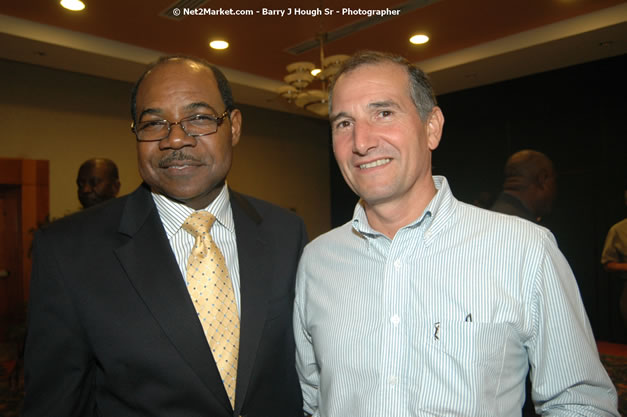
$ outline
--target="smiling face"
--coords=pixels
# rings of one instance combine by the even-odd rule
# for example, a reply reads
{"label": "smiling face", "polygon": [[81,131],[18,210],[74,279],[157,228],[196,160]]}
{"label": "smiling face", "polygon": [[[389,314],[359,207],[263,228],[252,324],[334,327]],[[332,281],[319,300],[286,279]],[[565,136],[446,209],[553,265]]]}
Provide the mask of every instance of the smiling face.
{"label": "smiling face", "polygon": [[[160,141],[137,143],[139,172],[144,181],[156,192],[183,203],[196,210],[203,208],[210,204],[219,193],[231,166],[233,148],[239,141],[241,125],[241,115],[238,110],[234,110],[214,134],[195,138],[187,135],[179,125],[172,125],[170,135]],[[199,114],[217,117],[223,113],[225,109],[213,72],[205,66],[183,59],[176,59],[158,65],[144,79],[138,89],[136,102],[138,118],[137,122],[166,119],[171,122],[177,122],[184,118]]]}
{"label": "smiling face", "polygon": [[431,175],[431,153],[439,143],[444,120],[440,109],[435,107],[423,122],[411,98],[408,74],[404,67],[390,62],[364,65],[341,75],[333,88],[332,107],[330,116],[333,140],[333,150],[340,169],[347,183],[366,202],[366,210],[391,205],[398,210],[408,209],[410,213],[421,212],[436,192]]}

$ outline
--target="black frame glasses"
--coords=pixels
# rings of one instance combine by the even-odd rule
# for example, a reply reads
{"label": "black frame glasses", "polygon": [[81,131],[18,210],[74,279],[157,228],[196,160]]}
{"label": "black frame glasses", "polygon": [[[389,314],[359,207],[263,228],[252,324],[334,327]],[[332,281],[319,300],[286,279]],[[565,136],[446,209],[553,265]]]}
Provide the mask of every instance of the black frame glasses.
{"label": "black frame glasses", "polygon": [[[165,119],[155,120],[150,120],[137,123],[131,122],[131,130],[135,135],[138,142],[154,142],[162,140],[170,136],[172,125],[180,125],[185,134],[194,138],[208,135],[216,133],[219,127],[224,121],[229,114],[228,108],[218,117],[206,114],[197,114],[182,119],[177,122],[171,122]],[[157,131],[152,135],[163,135],[158,137],[150,137],[150,133],[149,128],[153,128]],[[167,126],[167,131],[162,129]],[[145,138],[148,134],[148,139]],[[199,134],[195,130],[200,132]]]}

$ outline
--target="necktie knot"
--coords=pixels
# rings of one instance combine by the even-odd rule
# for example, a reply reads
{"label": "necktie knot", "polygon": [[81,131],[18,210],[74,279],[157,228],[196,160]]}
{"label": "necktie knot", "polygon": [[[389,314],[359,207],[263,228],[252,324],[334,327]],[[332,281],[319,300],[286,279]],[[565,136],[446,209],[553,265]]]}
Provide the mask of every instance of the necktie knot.
{"label": "necktie knot", "polygon": [[185,230],[192,234],[193,236],[198,237],[208,233],[216,219],[214,215],[206,211],[196,211],[189,215],[181,227]]}
{"label": "necktie knot", "polygon": [[214,244],[210,234],[210,230],[216,219],[214,215],[205,211],[196,211],[189,215],[182,226],[183,229],[187,231],[195,237],[195,243],[192,251],[192,255],[201,258],[207,257],[208,252]]}

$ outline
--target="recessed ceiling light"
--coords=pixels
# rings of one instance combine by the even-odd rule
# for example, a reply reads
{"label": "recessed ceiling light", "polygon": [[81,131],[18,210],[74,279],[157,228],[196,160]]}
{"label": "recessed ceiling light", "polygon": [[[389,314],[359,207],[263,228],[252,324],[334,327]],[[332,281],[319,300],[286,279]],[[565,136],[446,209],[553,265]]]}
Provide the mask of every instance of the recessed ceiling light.
{"label": "recessed ceiling light", "polygon": [[426,35],[422,34],[418,34],[413,36],[408,40],[413,44],[424,44],[428,42],[429,41],[429,37]]}
{"label": "recessed ceiling light", "polygon": [[221,50],[227,49],[229,47],[229,43],[223,40],[214,40],[209,43],[210,47],[214,49]]}
{"label": "recessed ceiling light", "polygon": [[75,11],[79,11],[85,9],[85,4],[80,0],[61,0],[60,3],[63,7],[69,10]]}

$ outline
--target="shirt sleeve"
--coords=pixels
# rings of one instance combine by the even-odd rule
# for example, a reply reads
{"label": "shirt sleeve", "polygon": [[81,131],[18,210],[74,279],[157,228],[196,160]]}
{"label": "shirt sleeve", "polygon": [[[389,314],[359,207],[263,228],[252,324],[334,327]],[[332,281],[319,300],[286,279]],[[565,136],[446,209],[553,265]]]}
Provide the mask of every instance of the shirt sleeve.
{"label": "shirt sleeve", "polygon": [[312,337],[307,328],[306,313],[306,281],[305,265],[306,250],[301,259],[298,271],[296,282],[296,291],[293,321],[296,347],[296,365],[303,396],[304,411],[310,415],[317,416],[319,392],[319,380],[320,382],[319,368],[316,360],[313,346]]}
{"label": "shirt sleeve", "polygon": [[532,396],[538,413],[544,416],[618,416],[616,391],[600,361],[596,345],[574,276],[566,260],[559,250],[553,236],[548,232],[543,232],[542,245],[536,249],[542,251],[539,264],[528,267],[530,271],[535,270],[534,284],[534,293],[531,306],[534,323],[534,333],[527,346],[531,368]]}

